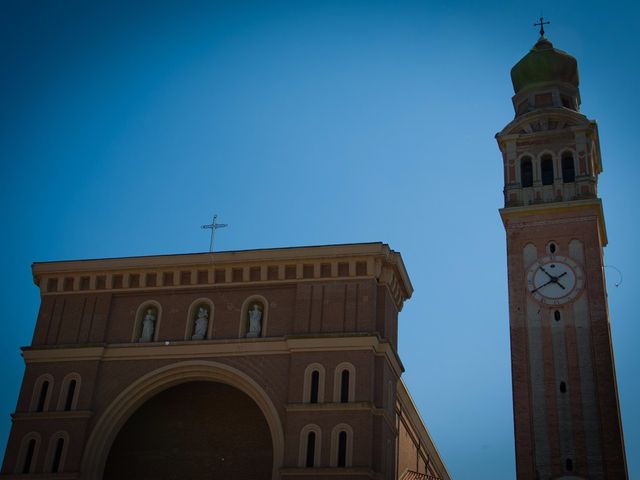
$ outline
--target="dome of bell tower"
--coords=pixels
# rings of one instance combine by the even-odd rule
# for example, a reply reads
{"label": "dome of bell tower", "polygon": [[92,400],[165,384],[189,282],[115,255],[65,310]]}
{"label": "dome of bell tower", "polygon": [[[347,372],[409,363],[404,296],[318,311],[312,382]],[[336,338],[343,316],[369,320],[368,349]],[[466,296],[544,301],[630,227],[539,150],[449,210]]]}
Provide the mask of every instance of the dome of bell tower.
{"label": "dome of bell tower", "polygon": [[552,83],[562,83],[569,84],[577,88],[579,84],[578,68],[576,59],[567,53],[553,47],[552,43],[545,37],[541,37],[530,51],[511,69],[511,77],[515,94],[523,90],[533,88]]}
{"label": "dome of bell tower", "polygon": [[554,48],[552,43],[542,35],[533,47],[511,70],[511,78],[515,94],[513,100],[516,116],[543,108],[560,107],[578,111],[580,103],[578,66],[575,58],[564,51]]}

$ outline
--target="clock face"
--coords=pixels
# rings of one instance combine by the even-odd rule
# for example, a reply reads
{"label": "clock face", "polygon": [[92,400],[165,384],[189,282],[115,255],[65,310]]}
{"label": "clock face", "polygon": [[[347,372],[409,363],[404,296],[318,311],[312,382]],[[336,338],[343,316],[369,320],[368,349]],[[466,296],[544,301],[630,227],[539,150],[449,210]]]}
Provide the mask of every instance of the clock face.
{"label": "clock face", "polygon": [[556,305],[565,303],[576,298],[583,286],[583,275],[579,266],[572,260],[566,257],[560,256],[548,256],[538,260],[529,268],[527,276],[527,287],[532,296],[537,300],[543,303]]}

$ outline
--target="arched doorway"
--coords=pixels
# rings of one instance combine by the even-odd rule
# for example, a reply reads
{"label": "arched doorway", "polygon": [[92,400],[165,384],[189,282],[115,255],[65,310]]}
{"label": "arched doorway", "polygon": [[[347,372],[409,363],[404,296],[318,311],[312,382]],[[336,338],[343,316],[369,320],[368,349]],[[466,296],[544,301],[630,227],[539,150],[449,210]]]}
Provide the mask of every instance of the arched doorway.
{"label": "arched doorway", "polygon": [[84,479],[102,480],[108,455],[119,432],[133,414],[148,401],[160,393],[172,387],[192,382],[204,381],[224,384],[235,388],[249,396],[260,409],[269,427],[273,449],[272,480],[278,480],[280,476],[279,471],[283,464],[284,452],[284,433],[277,410],[270,398],[262,387],[246,373],[223,363],[204,360],[187,360],[170,364],[148,372],[123,390],[118,395],[101,414],[88,439],[83,453],[81,471]]}
{"label": "arched doorway", "polygon": [[107,457],[103,479],[108,480],[125,478],[148,479],[246,479],[262,479],[267,480],[272,478],[273,448],[269,427],[261,410],[247,394],[230,385],[208,381],[193,381],[171,387],[150,398],[133,413],[119,431]]}

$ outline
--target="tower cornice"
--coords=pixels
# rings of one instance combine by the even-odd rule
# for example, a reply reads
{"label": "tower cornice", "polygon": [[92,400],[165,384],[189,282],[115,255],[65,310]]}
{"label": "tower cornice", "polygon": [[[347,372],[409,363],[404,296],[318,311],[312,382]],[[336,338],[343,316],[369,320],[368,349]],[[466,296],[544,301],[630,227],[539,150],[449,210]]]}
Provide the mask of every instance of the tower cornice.
{"label": "tower cornice", "polygon": [[[550,107],[550,108],[536,110],[517,117],[509,123],[499,132],[495,136],[498,141],[513,138],[517,138],[522,135],[540,134],[549,133],[549,130],[539,131],[529,131],[528,126],[540,120],[552,120],[564,122],[564,127],[583,129],[590,129],[596,127],[596,122],[579,113],[567,108]],[[562,131],[562,128],[557,129]]]}
{"label": "tower cornice", "polygon": [[[591,199],[579,200],[564,202],[560,202],[513,207],[506,207],[499,210],[500,215],[506,230],[530,227],[538,227],[540,222],[531,221],[531,216],[555,214],[572,214],[576,218],[580,218],[585,216],[585,214],[594,213],[598,222],[598,229],[603,247],[607,245],[608,241],[603,209],[601,199]],[[544,221],[549,224],[549,219]],[[567,220],[559,220],[564,222]]]}

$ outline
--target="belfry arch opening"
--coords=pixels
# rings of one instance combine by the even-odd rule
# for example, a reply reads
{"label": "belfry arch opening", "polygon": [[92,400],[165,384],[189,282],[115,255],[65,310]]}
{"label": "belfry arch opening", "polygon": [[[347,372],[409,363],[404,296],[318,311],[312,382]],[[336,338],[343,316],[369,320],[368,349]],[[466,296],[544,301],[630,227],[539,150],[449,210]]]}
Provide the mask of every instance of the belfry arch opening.
{"label": "belfry arch opening", "polygon": [[179,478],[202,479],[221,478],[248,479],[272,479],[273,448],[270,430],[264,415],[256,403],[245,393],[230,385],[209,381],[193,381],[171,387],[150,398],[133,413],[119,431],[108,454],[103,479],[135,478],[140,479],[168,479]]}

